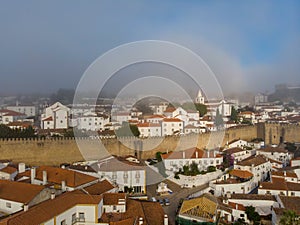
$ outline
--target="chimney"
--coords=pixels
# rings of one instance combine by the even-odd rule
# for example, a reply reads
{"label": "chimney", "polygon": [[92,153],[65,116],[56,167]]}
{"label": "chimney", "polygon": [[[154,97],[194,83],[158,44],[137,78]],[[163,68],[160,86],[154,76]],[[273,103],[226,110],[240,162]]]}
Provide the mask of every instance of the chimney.
{"label": "chimney", "polygon": [[64,193],[66,190],[66,181],[61,181],[61,189]]}
{"label": "chimney", "polygon": [[18,173],[22,173],[25,172],[25,163],[19,163],[18,166]]}
{"label": "chimney", "polygon": [[54,199],[55,197],[55,193],[53,192],[51,192],[51,199]]}
{"label": "chimney", "polygon": [[35,183],[34,182],[34,180],[36,176],[36,169],[37,168],[33,167],[31,169],[31,184]]}
{"label": "chimney", "polygon": [[182,154],[182,158],[185,159],[185,151],[183,151]]}
{"label": "chimney", "polygon": [[216,152],[214,150],[213,153],[214,159],[216,156]]}
{"label": "chimney", "polygon": [[166,213],[164,216],[164,225],[168,225],[168,217]]}
{"label": "chimney", "polygon": [[23,207],[25,212],[28,211],[29,207],[28,204],[25,203]]}
{"label": "chimney", "polygon": [[284,171],[284,177],[286,177],[286,171]]}
{"label": "chimney", "polygon": [[43,171],[43,185],[46,185],[47,183],[47,171]]}
{"label": "chimney", "polygon": [[198,158],[198,151],[196,150],[195,154],[196,152],[196,158]]}
{"label": "chimney", "polygon": [[237,202],[235,206],[237,207],[235,207],[237,211],[238,209],[238,205]]}
{"label": "chimney", "polygon": [[139,225],[142,225],[143,223],[143,218],[141,216],[139,219]]}

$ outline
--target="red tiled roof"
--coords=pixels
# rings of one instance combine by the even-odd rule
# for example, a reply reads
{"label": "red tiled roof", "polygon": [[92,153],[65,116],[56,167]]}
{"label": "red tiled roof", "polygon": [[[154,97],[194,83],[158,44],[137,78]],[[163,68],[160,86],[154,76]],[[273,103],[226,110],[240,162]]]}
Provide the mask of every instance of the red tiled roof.
{"label": "red tiled roof", "polygon": [[17,169],[13,167],[9,166],[2,168],[0,171],[8,174],[12,174],[18,171],[17,170]]}
{"label": "red tiled roof", "polygon": [[233,176],[246,179],[249,178],[253,177],[253,174],[251,172],[244,170],[240,170],[234,169],[230,171],[229,174]]}
{"label": "red tiled roof", "polygon": [[246,209],[244,206],[244,205],[232,202],[228,202],[228,205],[233,209],[242,210],[240,211],[245,211]]}
{"label": "red tiled roof", "polygon": [[287,177],[298,178],[296,173],[295,172],[283,171],[273,171],[272,174],[274,176]]}
{"label": "red tiled roof", "polygon": [[141,123],[137,124],[137,127],[160,127],[160,124],[158,123],[151,123],[147,122],[145,123]]}
{"label": "red tiled roof", "polygon": [[165,118],[164,117],[163,122],[181,122],[183,121],[177,118]]}
{"label": "red tiled roof", "polygon": [[[36,169],[36,179],[41,180],[43,180],[43,171],[47,171],[47,181],[51,183],[59,184],[63,181],[67,182],[66,183],[66,186],[73,187],[77,187],[97,180],[98,178],[78,172],[72,170],[64,169],[56,167],[45,166],[41,166],[37,168]],[[30,171],[27,171],[19,175],[23,175],[28,177],[32,176]]]}
{"label": "red tiled roof", "polygon": [[282,148],[276,147],[267,147],[259,149],[256,151],[269,152],[275,152],[284,153],[288,153],[288,150]]}
{"label": "red tiled roof", "polygon": [[106,205],[117,205],[119,204],[119,200],[121,199],[125,200],[126,198],[126,194],[124,193],[104,193],[103,196],[103,204]]}
{"label": "red tiled roof", "polygon": [[22,211],[6,218],[1,221],[0,222],[1,225],[18,225],[23,224],[38,225],[43,223],[49,220],[71,208],[79,204],[98,205],[102,198],[102,196],[95,195],[91,195],[75,192],[67,192],[53,199],[50,199],[39,204],[29,208],[28,211]]}
{"label": "red tiled roof", "polygon": [[288,190],[288,188],[286,184],[285,179],[283,178],[272,177],[272,182],[262,182],[260,185],[259,189],[276,190],[284,190],[284,191]]}
{"label": "red tiled roof", "polygon": [[0,180],[0,199],[4,199],[23,203],[28,203],[33,200],[33,198],[37,196],[45,187],[40,185],[36,185],[25,183],[12,181],[4,180]]}
{"label": "red tiled roof", "polygon": [[170,112],[171,113],[175,111],[177,109],[173,107],[169,107],[163,112],[168,112],[166,113]]}
{"label": "red tiled roof", "polygon": [[227,153],[228,154],[232,154],[244,151],[247,151],[243,149],[238,147],[234,147],[232,148],[231,148],[223,150],[223,152]]}
{"label": "red tiled roof", "polygon": [[53,117],[51,116],[48,117],[41,120],[45,121],[53,121]]}

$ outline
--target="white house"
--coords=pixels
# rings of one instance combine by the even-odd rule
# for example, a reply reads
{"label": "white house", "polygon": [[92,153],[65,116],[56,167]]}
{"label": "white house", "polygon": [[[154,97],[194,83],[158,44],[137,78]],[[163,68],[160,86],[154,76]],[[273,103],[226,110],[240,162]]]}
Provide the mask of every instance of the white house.
{"label": "white house", "polygon": [[266,147],[264,148],[263,148],[256,150],[256,154],[261,155],[263,155],[268,158],[272,159],[276,161],[282,162],[284,167],[288,165],[293,155],[289,154],[288,150],[282,148],[274,147]]}
{"label": "white house", "polygon": [[36,107],[33,105],[17,105],[15,106],[7,106],[6,109],[21,113],[21,114],[25,114],[28,117],[36,116],[37,114]]}
{"label": "white house", "polygon": [[34,167],[29,171],[28,170],[23,173],[18,174],[21,177],[30,178],[31,183],[41,185],[47,185],[52,188],[57,189],[64,191],[70,191],[78,189],[89,186],[98,182],[99,178],[91,176],[75,171],[64,169],[58,167],[44,166]]}
{"label": "white house", "polygon": [[207,107],[208,115],[215,117],[218,110],[223,117],[227,117],[231,116],[231,114],[232,104],[228,102],[225,100],[210,100],[212,101],[205,102],[205,104]]}
{"label": "white house", "polygon": [[26,224],[63,225],[71,224],[78,225],[84,224],[99,225],[126,224],[143,224],[143,221],[147,221],[147,224],[168,225],[168,219],[159,203],[155,202],[140,201],[127,198],[123,193],[105,193],[100,195],[87,193],[82,191],[78,191],[76,192],[68,192],[58,196],[52,195],[50,199],[39,204],[38,207],[25,207],[23,211],[1,220],[1,224],[5,225],[14,224]]}
{"label": "white house", "polygon": [[44,113],[42,114],[41,119],[41,128],[44,129],[67,129],[69,126],[69,115],[70,109],[62,104],[58,102],[56,102],[56,103],[46,108]]}
{"label": "white house", "polygon": [[215,152],[216,151],[207,151],[201,150],[197,148],[191,148],[183,151],[173,152],[166,153],[161,155],[162,156],[162,160],[166,169],[167,170],[176,172],[177,171],[185,165],[189,165],[193,163],[199,164],[198,165],[199,170],[206,170],[210,166],[216,166],[214,167],[220,166],[223,162],[223,157]]}
{"label": "white house", "polygon": [[272,176],[272,178],[270,182],[262,182],[259,187],[258,192],[258,194],[264,194],[279,195],[292,196],[296,196],[300,197],[300,183],[290,182],[288,182],[283,178],[276,177]]}
{"label": "white house", "polygon": [[248,146],[248,142],[244,140],[238,139],[236,139],[232,141],[227,143],[228,148],[233,148],[237,147],[242,148]]}
{"label": "white house", "polygon": [[254,207],[256,212],[261,216],[267,216],[271,214],[272,212],[272,208],[276,207],[280,207],[276,200],[275,196],[269,195],[249,194],[231,194],[226,196],[227,197],[229,202],[240,204],[246,207],[250,206]]}
{"label": "white house", "polygon": [[127,192],[133,191],[134,193],[145,194],[146,192],[146,172],[145,168],[141,165],[139,161],[135,162],[129,161],[125,159],[121,158],[116,158],[112,156],[101,160],[91,166],[94,168],[101,178],[105,178],[109,180],[113,183],[117,185],[120,191]]}
{"label": "white house", "polygon": [[285,171],[273,171],[272,173],[272,177],[282,178],[286,179],[284,180],[288,182],[300,183],[300,180],[296,173],[292,171],[287,171],[283,170]]}
{"label": "white house", "polygon": [[49,190],[44,187],[46,186],[28,184],[28,183],[19,182],[4,180],[0,180],[0,211],[6,214],[11,214],[23,210],[24,205],[32,206],[50,198],[50,194]]}
{"label": "white house", "polygon": [[154,137],[161,136],[161,124],[157,123],[151,123],[147,122],[145,123],[141,123],[137,124],[138,129],[140,133],[140,137]]}
{"label": "white house", "polygon": [[18,172],[19,171],[15,168],[11,166],[7,166],[1,169],[0,170],[0,179],[3,180],[9,180],[13,181],[16,176],[17,176]]}
{"label": "white house", "polygon": [[18,121],[22,121],[26,119],[27,116],[25,114],[18,112],[10,110],[4,109],[2,110],[0,110],[0,124],[4,124],[6,125],[12,122]]}
{"label": "white house", "polygon": [[132,113],[126,112],[114,112],[116,113],[112,113],[112,121],[116,121],[117,123],[122,124],[123,122],[127,122],[132,119],[131,114]]}
{"label": "white house", "polygon": [[214,195],[219,196],[223,196],[229,193],[230,194],[234,194],[238,193],[243,194],[247,194],[251,192],[256,186],[256,185],[253,178],[254,175],[250,172],[246,170],[233,169],[229,173],[224,175],[220,178],[216,180],[209,183],[210,188],[214,191]]}
{"label": "white house", "polygon": [[164,118],[162,122],[162,136],[178,134],[183,133],[184,123],[180,119],[174,118]]}
{"label": "white house", "polygon": [[245,170],[251,172],[253,175],[253,182],[254,180],[256,186],[261,182],[266,180],[270,175],[272,169],[272,165],[268,159],[261,155],[254,155],[256,156],[252,156],[242,161],[237,162],[234,166],[235,169]]}
{"label": "white house", "polygon": [[105,115],[101,114],[91,113],[87,113],[77,118],[77,129],[89,131],[95,131],[104,130],[105,126],[105,125],[109,124],[109,117]]}
{"label": "white house", "polygon": [[146,118],[145,119],[146,122],[151,123],[161,123],[162,121],[165,117],[166,116],[160,115],[159,115],[155,114],[157,115],[152,115]]}
{"label": "white house", "polygon": [[232,147],[234,148],[230,148],[223,150],[223,153],[227,155],[232,159],[234,160],[234,163],[236,163],[245,159],[248,158],[253,155],[253,152],[251,150],[243,149],[239,147]]}

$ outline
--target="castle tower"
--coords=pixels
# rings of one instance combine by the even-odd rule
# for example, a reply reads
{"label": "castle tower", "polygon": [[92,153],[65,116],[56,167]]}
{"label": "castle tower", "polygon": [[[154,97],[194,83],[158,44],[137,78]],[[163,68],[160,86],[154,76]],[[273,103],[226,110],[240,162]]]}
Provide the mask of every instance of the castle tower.
{"label": "castle tower", "polygon": [[202,95],[202,91],[200,90],[199,89],[198,94],[195,100],[195,103],[200,104],[204,104],[204,96]]}

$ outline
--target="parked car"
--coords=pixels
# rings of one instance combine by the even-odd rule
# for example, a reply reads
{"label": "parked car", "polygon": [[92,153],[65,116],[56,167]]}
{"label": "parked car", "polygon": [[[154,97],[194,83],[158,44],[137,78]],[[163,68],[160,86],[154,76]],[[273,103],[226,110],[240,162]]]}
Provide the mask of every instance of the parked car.
{"label": "parked car", "polygon": [[152,197],[151,200],[153,202],[157,202],[156,198],[154,197]]}
{"label": "parked car", "polygon": [[160,205],[164,205],[164,202],[161,198],[159,201]]}
{"label": "parked car", "polygon": [[167,206],[171,205],[170,204],[170,202],[168,198],[165,198],[164,200],[164,204]]}

